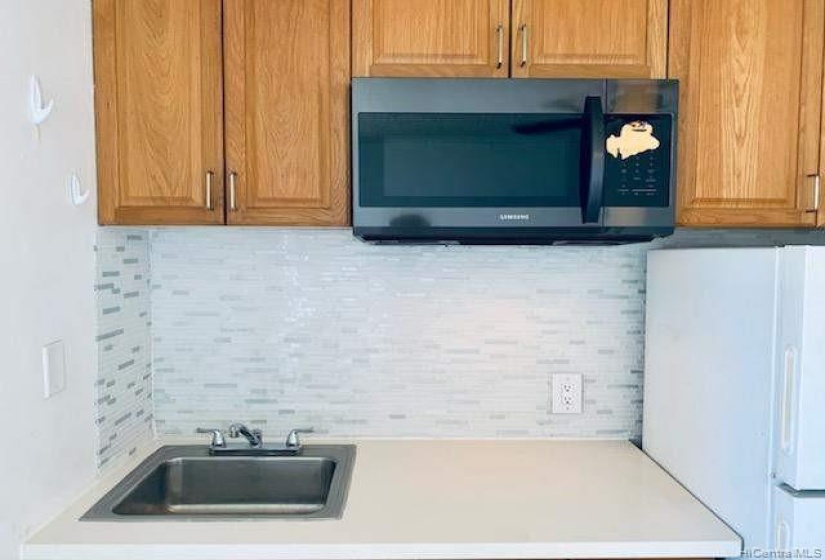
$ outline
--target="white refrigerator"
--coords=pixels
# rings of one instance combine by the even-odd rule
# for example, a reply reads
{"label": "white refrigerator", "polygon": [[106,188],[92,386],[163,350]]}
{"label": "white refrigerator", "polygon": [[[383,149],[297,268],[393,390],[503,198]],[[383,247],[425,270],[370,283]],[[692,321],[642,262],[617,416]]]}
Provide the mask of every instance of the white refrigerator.
{"label": "white refrigerator", "polygon": [[743,555],[754,558],[825,558],[825,247],[653,250],[648,257],[647,310],[643,438],[643,450],[743,537]]}

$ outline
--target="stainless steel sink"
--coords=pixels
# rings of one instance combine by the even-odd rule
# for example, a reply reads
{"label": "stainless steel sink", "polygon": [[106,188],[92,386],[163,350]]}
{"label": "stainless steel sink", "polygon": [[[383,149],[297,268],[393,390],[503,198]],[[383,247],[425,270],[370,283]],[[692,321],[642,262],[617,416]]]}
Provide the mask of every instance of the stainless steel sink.
{"label": "stainless steel sink", "polygon": [[306,445],[298,456],[211,456],[205,446],[169,446],[159,449],[128,475],[85,514],[81,520],[147,520],[174,519],[187,520],[247,517],[324,519],[342,517],[355,456],[355,445]]}

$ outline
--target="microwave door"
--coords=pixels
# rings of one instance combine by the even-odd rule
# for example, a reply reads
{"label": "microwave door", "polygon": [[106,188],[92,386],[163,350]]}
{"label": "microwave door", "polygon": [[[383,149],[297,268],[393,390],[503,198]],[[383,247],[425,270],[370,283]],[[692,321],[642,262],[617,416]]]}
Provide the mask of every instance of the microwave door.
{"label": "microwave door", "polygon": [[[358,115],[357,194],[356,219],[363,225],[376,215],[376,222],[415,215],[417,222],[435,227],[507,227],[518,228],[548,226],[574,227],[599,226],[600,190],[604,155],[600,153],[583,167],[583,135],[588,137],[586,153],[591,154],[597,141],[583,133],[583,113],[478,114],[392,113],[362,113]],[[582,187],[584,168],[588,177],[588,188]],[[508,220],[528,215],[530,220]],[[583,200],[590,203],[590,209],[585,208]],[[589,225],[582,219],[587,213]]]}

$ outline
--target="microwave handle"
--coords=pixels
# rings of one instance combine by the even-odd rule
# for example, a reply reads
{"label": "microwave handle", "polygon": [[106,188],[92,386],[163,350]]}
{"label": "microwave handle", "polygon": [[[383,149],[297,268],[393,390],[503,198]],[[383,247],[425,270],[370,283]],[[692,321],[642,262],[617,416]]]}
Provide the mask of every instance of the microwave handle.
{"label": "microwave handle", "polygon": [[599,223],[603,205],[605,154],[605,121],[601,97],[588,96],[585,101],[583,118],[582,151],[581,163],[582,167],[581,180],[581,193],[582,219],[585,224]]}

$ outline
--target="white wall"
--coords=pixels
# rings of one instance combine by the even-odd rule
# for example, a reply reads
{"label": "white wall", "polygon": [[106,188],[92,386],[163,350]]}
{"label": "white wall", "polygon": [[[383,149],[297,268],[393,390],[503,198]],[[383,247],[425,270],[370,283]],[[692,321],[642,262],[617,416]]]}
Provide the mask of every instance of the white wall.
{"label": "white wall", "polygon": [[[0,0],[0,360],[0,424],[3,428],[0,453],[0,559],[17,559],[19,542],[73,499],[95,475],[94,384],[96,376],[94,285],[95,200],[80,209],[69,205],[65,185],[67,175],[75,169],[92,188],[94,171],[90,0]],[[40,365],[42,345],[61,337],[67,345],[68,390],[44,401]],[[47,95],[57,99],[53,118],[42,127],[42,137],[38,144],[27,121],[27,95],[29,74],[40,73]]]}

